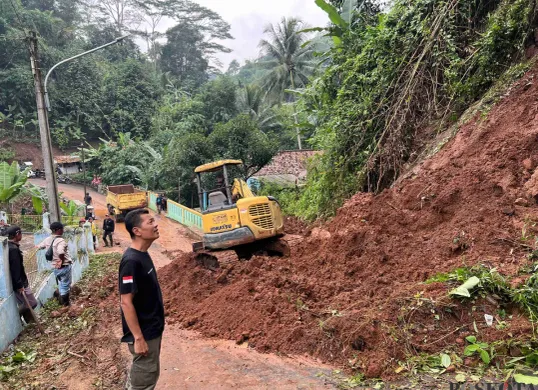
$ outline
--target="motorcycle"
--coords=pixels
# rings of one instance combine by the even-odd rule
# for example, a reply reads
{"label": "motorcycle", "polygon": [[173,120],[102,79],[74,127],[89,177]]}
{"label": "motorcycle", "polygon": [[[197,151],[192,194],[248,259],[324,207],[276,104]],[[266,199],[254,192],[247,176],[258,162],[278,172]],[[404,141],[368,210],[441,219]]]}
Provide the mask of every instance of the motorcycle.
{"label": "motorcycle", "polygon": [[64,175],[59,175],[58,178],[58,183],[69,184],[73,183],[72,182],[72,179],[68,176]]}

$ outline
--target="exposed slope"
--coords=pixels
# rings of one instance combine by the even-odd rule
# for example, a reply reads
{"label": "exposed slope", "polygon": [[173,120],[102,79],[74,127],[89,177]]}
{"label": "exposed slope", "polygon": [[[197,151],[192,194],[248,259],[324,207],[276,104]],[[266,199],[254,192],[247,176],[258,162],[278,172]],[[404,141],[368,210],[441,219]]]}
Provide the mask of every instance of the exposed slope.
{"label": "exposed slope", "polygon": [[[515,85],[507,96],[484,118],[479,117],[461,128],[458,134],[435,156],[421,164],[414,174],[379,195],[357,194],[345,204],[324,230],[314,229],[291,258],[257,258],[217,274],[198,268],[190,256],[182,256],[160,272],[171,318],[208,335],[246,340],[258,349],[297,353],[309,353],[324,360],[363,369],[369,377],[392,375],[398,359],[403,359],[407,353],[440,351],[444,348],[463,349],[462,337],[468,334],[475,321],[484,338],[492,340],[508,338],[508,333],[485,326],[483,313],[495,313],[498,307],[487,301],[476,302],[477,310],[472,311],[446,298],[446,286],[439,284],[427,285],[421,284],[432,275],[464,265],[484,264],[494,266],[502,273],[515,276],[521,266],[529,263],[522,247],[517,242],[522,235],[535,236],[534,221],[538,221],[538,207],[534,198],[538,174],[531,178],[538,162],[538,83],[534,81],[538,71],[534,69]],[[510,331],[514,336],[530,334],[530,324],[516,310]]]}

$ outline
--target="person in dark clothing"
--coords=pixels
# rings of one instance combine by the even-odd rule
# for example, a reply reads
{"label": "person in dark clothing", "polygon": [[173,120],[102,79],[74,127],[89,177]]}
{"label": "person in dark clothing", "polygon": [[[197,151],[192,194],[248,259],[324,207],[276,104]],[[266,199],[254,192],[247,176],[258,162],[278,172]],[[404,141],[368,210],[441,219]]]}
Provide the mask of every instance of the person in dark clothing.
{"label": "person in dark clothing", "polygon": [[122,342],[126,342],[133,357],[133,361],[128,381],[128,388],[135,390],[154,390],[160,374],[160,355],[162,335],[164,330],[164,307],[162,295],[155,268],[148,251],[153,242],[159,238],[158,226],[153,216],[145,209],[137,209],[128,213],[125,219],[125,226],[131,237],[132,241],[131,246],[124,252],[119,269],[119,290],[121,301],[121,310],[123,334]]}
{"label": "person in dark clothing", "polygon": [[161,194],[158,194],[157,198],[156,199],[156,205],[158,213],[159,214],[161,214],[162,208],[162,202],[163,198]]}
{"label": "person in dark clothing", "polygon": [[9,265],[13,288],[19,308],[19,312],[27,324],[33,320],[30,310],[26,304],[24,297],[25,294],[28,302],[32,308],[37,307],[38,303],[30,287],[27,275],[25,271],[23,259],[23,254],[20,248],[19,244],[22,238],[22,232],[20,228],[14,225],[7,229],[8,240]]}
{"label": "person in dark clothing", "polygon": [[166,195],[163,195],[161,201],[161,209],[165,212],[167,212],[167,199]]}
{"label": "person in dark clothing", "polygon": [[92,203],[92,198],[89,193],[86,193],[85,198],[84,196],[84,201],[87,206],[91,205]]}
{"label": "person in dark clothing", "polygon": [[113,233],[115,229],[115,224],[114,219],[110,218],[109,214],[106,214],[103,223],[103,232],[104,230],[103,238],[105,246],[105,247],[109,246],[107,241],[107,237],[110,237],[110,245],[112,248],[113,244]]}

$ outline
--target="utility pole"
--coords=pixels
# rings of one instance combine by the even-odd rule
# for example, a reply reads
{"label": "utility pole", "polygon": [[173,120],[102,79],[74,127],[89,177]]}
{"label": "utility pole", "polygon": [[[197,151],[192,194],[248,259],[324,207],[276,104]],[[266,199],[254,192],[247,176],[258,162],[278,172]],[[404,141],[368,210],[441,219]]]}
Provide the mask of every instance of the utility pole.
{"label": "utility pole", "polygon": [[[86,204],[86,191],[87,193],[86,184],[86,175],[85,162],[84,149],[84,145],[85,144],[81,143],[81,154],[82,160],[83,180],[83,184],[84,192],[83,199],[85,203]],[[85,210],[85,214],[87,214],[87,205],[86,205]]]}
{"label": "utility pole", "polygon": [[36,32],[31,32],[31,37],[29,37],[31,66],[34,79],[36,97],[38,120],[40,132],[41,145],[45,170],[46,182],[46,190],[51,218],[52,223],[56,221],[61,222],[61,217],[58,196],[57,182],[55,177],[54,164],[52,153],[52,147],[47,112],[45,108],[45,102],[42,75],[39,64],[38,49],[38,42]]}

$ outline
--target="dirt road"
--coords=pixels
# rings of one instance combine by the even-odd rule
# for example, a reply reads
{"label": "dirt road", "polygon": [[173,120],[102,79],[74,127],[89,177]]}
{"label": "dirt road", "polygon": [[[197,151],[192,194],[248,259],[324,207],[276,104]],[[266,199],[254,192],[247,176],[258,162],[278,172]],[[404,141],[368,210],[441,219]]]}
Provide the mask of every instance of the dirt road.
{"label": "dirt road", "polygon": [[[322,389],[335,388],[326,378],[331,378],[332,369],[302,357],[280,357],[273,354],[262,354],[230,341],[206,339],[194,332],[184,330],[174,326],[168,326],[163,336],[163,348],[161,356],[161,376],[157,389],[289,389]],[[169,263],[168,251],[190,251],[191,242],[182,226],[162,216],[157,215],[161,237],[152,247],[150,252],[155,264],[158,269]],[[106,211],[106,201],[104,196],[94,191],[90,190],[98,222],[102,221]],[[67,199],[83,199],[83,188],[78,186],[59,184],[59,189]],[[122,223],[118,225],[113,239],[123,248],[128,247],[130,239]],[[34,184],[44,186],[44,180],[31,180]],[[121,331],[119,321],[114,331],[119,335]]]}

